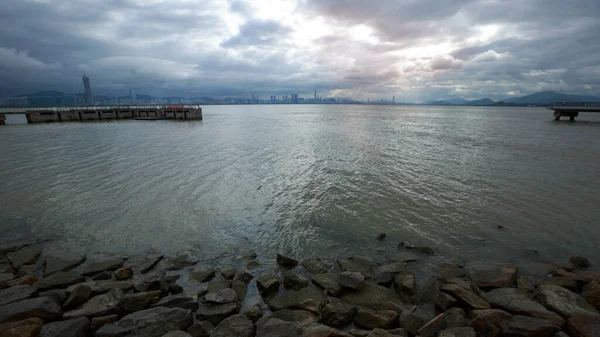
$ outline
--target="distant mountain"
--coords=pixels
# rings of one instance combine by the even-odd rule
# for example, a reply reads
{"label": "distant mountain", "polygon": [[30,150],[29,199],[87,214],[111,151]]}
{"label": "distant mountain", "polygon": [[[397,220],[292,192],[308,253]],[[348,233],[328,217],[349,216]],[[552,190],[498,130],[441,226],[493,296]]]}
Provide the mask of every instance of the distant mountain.
{"label": "distant mountain", "polygon": [[469,101],[459,97],[459,98],[446,99],[442,100],[438,100],[428,101],[423,104],[432,105],[462,105],[468,102],[470,102]]}
{"label": "distant mountain", "polygon": [[41,92],[37,92],[29,94],[21,94],[14,97],[59,97],[64,96],[64,93],[57,91],[39,91]]}
{"label": "distant mountain", "polygon": [[529,104],[544,105],[556,102],[561,102],[565,101],[570,102],[600,102],[600,97],[588,96],[572,95],[554,92],[555,91],[545,91],[528,95],[521,97],[507,98],[500,101],[507,103],[520,104]]}
{"label": "distant mountain", "polygon": [[484,98],[482,99],[470,101],[464,104],[464,105],[475,106],[483,106],[492,105],[496,103],[496,102],[488,98]]}

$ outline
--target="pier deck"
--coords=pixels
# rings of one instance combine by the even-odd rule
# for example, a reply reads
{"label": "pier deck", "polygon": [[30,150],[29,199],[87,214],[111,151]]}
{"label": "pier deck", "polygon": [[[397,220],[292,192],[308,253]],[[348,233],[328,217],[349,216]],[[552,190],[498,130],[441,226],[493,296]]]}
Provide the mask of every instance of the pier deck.
{"label": "pier deck", "polygon": [[202,120],[202,110],[199,105],[132,105],[128,106],[88,106],[66,107],[0,107],[0,125],[5,124],[7,115],[25,115],[28,123],[38,123],[61,122],[77,121],[82,122],[87,121],[110,120],[133,119],[139,118],[150,119],[196,120]]}
{"label": "pier deck", "polygon": [[558,102],[547,108],[553,110],[554,110],[554,116],[556,121],[560,120],[560,117],[569,117],[569,121],[575,121],[575,117],[577,117],[580,112],[600,112],[600,102],[564,102],[560,103]]}

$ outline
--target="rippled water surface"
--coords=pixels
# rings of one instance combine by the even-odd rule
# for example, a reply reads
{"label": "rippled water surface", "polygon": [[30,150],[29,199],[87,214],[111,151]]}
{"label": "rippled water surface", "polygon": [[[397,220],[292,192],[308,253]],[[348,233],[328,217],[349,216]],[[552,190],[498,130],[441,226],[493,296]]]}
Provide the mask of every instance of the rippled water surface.
{"label": "rippled water surface", "polygon": [[[594,260],[600,236],[600,114],[582,114],[577,123],[553,122],[551,111],[538,108],[484,108],[290,105],[286,106],[205,106],[203,122],[136,121],[10,126],[0,127],[0,228],[3,242],[24,237],[51,238],[65,249],[130,254],[153,248],[172,253],[191,248],[206,256],[236,255],[253,250],[263,255],[281,249],[303,257],[379,253],[386,254],[397,249],[399,241],[434,247],[438,255],[468,258],[519,260],[533,248],[544,256],[562,258],[577,253]],[[383,244],[374,238],[382,231],[388,234]]]}

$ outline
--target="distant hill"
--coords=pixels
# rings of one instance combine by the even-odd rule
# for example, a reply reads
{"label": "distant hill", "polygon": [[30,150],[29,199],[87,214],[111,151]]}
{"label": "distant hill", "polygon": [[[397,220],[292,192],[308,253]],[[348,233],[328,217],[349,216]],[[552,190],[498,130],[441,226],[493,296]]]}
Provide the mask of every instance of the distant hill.
{"label": "distant hill", "polygon": [[496,103],[496,102],[488,98],[484,98],[482,99],[470,101],[464,104],[464,105],[475,106],[483,106],[492,105]]}
{"label": "distant hill", "polygon": [[37,92],[29,94],[21,94],[14,97],[59,97],[64,96],[64,93],[57,91],[39,91],[41,92]]}
{"label": "distant hill", "polygon": [[446,99],[442,100],[441,100],[428,101],[423,104],[434,105],[462,105],[468,103],[469,101],[459,97],[459,98]]}
{"label": "distant hill", "polygon": [[529,104],[544,105],[549,104],[555,102],[561,102],[565,101],[570,102],[600,102],[600,97],[588,96],[572,95],[554,92],[555,91],[544,91],[520,97],[508,98],[501,100],[506,103],[523,104]]}

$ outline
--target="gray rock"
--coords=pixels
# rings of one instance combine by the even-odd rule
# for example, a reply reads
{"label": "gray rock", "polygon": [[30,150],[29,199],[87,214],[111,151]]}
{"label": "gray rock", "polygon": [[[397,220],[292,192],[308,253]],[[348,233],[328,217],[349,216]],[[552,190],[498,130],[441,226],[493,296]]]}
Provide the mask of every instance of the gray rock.
{"label": "gray rock", "polygon": [[132,283],[134,289],[139,292],[144,292],[157,290],[161,289],[161,284],[166,274],[165,270],[160,269],[156,269],[145,274],[139,274],[134,276]]}
{"label": "gray rock", "polygon": [[289,269],[293,268],[298,265],[298,261],[292,258],[278,253],[277,256],[277,263],[281,266]]}
{"label": "gray rock", "polygon": [[0,256],[4,256],[8,253],[17,251],[34,243],[36,242],[34,241],[15,241],[13,242],[8,242],[1,245],[0,246]]}
{"label": "gray rock", "polygon": [[342,289],[339,282],[339,275],[334,273],[326,273],[313,275],[311,276],[313,283],[322,288],[326,290],[332,296],[336,296],[336,297],[340,295]]}
{"label": "gray rock", "polygon": [[259,262],[255,261],[251,261],[246,264],[246,269],[251,270],[258,268],[261,264]]}
{"label": "gray rock", "polygon": [[466,275],[465,270],[461,267],[451,263],[443,263],[437,266],[439,272],[440,272],[444,279],[453,278],[458,278],[463,277]]}
{"label": "gray rock", "polygon": [[463,309],[459,308],[452,308],[446,311],[445,310],[446,318],[446,327],[449,328],[460,327],[464,327],[466,326],[465,313]]}
{"label": "gray rock", "polygon": [[65,290],[68,292],[72,292],[77,286],[81,285],[85,285],[91,288],[92,295],[96,295],[105,293],[113,289],[120,289],[124,292],[128,291],[133,287],[130,281],[103,280],[101,281],[93,281],[85,282],[77,284],[70,286]]}
{"label": "gray rock", "polygon": [[18,268],[17,272],[15,273],[15,277],[21,277],[29,275],[35,275],[36,273],[36,266],[34,265],[22,265],[22,266]]}
{"label": "gray rock", "polygon": [[225,303],[237,302],[238,298],[237,294],[234,290],[230,288],[226,288],[221,290],[217,292],[211,293],[210,292],[204,296],[204,301],[208,303],[224,304]]}
{"label": "gray rock", "polygon": [[318,305],[322,305],[324,301],[324,295],[323,291],[313,286],[310,286],[297,291],[290,291],[276,295],[275,297],[268,301],[269,306],[275,311],[290,308],[303,308],[302,303],[310,299],[315,301]]}
{"label": "gray rock", "polygon": [[104,271],[92,277],[92,280],[96,281],[105,280],[111,280],[112,278],[112,271]]}
{"label": "gray rock", "polygon": [[72,272],[68,271],[69,272],[57,272],[49,276],[44,278],[36,284],[36,287],[41,290],[47,290],[59,288],[66,288],[72,285],[86,281],[85,278]]}
{"label": "gray rock", "polygon": [[199,303],[199,306],[197,310],[197,315],[198,319],[202,319],[207,320],[213,324],[216,325],[226,318],[235,314],[239,313],[240,307],[238,303],[231,303],[214,305]]}
{"label": "gray rock", "polygon": [[540,304],[532,300],[528,297],[526,292],[520,289],[510,288],[497,288],[483,295],[486,300],[495,308],[499,308],[515,314],[527,315],[542,319],[547,319],[561,326],[564,324],[564,319],[555,313],[548,310]]}
{"label": "gray rock", "polygon": [[122,290],[118,289],[112,289],[107,293],[93,297],[76,310],[68,311],[63,314],[63,319],[69,319],[83,317],[87,317],[89,318],[117,314],[120,312],[120,302],[124,295]]}
{"label": "gray rock", "polygon": [[114,271],[114,273],[115,279],[120,280],[125,280],[130,279],[133,275],[133,271],[131,267],[123,267]]}
{"label": "gray rock", "polygon": [[552,337],[568,337],[570,336],[565,333],[566,332],[561,331],[557,333]]}
{"label": "gray rock", "polygon": [[417,331],[420,337],[435,337],[442,330],[446,328],[447,317],[446,313],[442,313],[433,319],[428,322]]}
{"label": "gray rock", "polygon": [[567,324],[569,335],[573,337],[598,337],[600,334],[600,317],[596,316],[582,315],[578,315],[580,316],[575,316],[568,319]]}
{"label": "gray rock", "polygon": [[248,284],[253,280],[254,276],[251,274],[247,272],[238,272],[234,277],[233,281],[240,281],[244,283]]}
{"label": "gray rock", "polygon": [[395,276],[394,283],[394,289],[397,295],[404,300],[410,302],[414,302],[414,298],[416,294],[416,282],[415,275],[409,272],[405,272],[399,274]]}
{"label": "gray rock", "polygon": [[145,256],[136,256],[128,258],[123,264],[124,267],[130,267],[134,274],[144,274],[150,271],[163,259],[163,255],[159,254],[153,254]]}
{"label": "gray rock", "polygon": [[418,303],[432,303],[436,300],[438,295],[440,292],[439,288],[443,282],[437,277],[430,277],[421,288],[418,293]]}
{"label": "gray rock", "polygon": [[125,316],[117,322],[105,325],[95,332],[95,337],[132,337],[136,336],[153,337],[159,337],[172,330],[184,330],[192,325],[193,319],[190,311],[184,309],[174,308],[157,307],[136,312]]}
{"label": "gray rock", "polygon": [[373,261],[362,257],[350,257],[352,258],[337,261],[339,267],[342,273],[347,271],[352,272],[358,272],[362,274],[366,279],[371,278],[374,265]]}
{"label": "gray rock", "polygon": [[548,320],[525,316],[515,316],[505,322],[502,328],[503,335],[506,337],[550,337],[560,331],[560,327]]}
{"label": "gray rock", "polygon": [[388,288],[369,282],[365,282],[361,290],[353,292],[347,292],[340,296],[340,299],[345,302],[353,304],[357,306],[361,306],[377,310],[381,308],[383,304],[389,301],[398,304],[403,304],[402,300],[395,292]]}
{"label": "gray rock", "polygon": [[598,310],[579,295],[568,290],[562,287],[551,285],[542,285],[538,287],[535,298],[547,308],[559,314],[565,318],[569,318],[578,315],[599,315]]}
{"label": "gray rock", "polygon": [[291,322],[275,318],[262,318],[257,321],[256,327],[256,337],[271,337],[294,336],[298,336],[300,333],[300,328],[295,324]]}
{"label": "gray rock", "polygon": [[403,303],[396,303],[388,301],[381,306],[382,311],[383,310],[392,310],[396,312],[400,315],[406,312],[412,312],[416,307],[417,306]]}
{"label": "gray rock", "polygon": [[0,290],[0,306],[15,302],[16,302],[34,297],[37,293],[38,289],[29,285],[18,285],[9,288]]}
{"label": "gray rock", "polygon": [[160,289],[156,291],[148,292],[143,292],[130,294],[126,294],[122,299],[120,304],[123,311],[126,314],[146,309],[159,301],[161,292]]}
{"label": "gray rock", "polygon": [[301,337],[352,337],[352,336],[344,332],[335,329],[325,325],[319,324],[312,324],[314,325],[307,326],[302,333]]}
{"label": "gray rock", "polygon": [[562,277],[558,276],[560,277],[555,277],[540,279],[536,282],[536,286],[546,285],[550,285],[559,286],[575,292],[578,290],[578,286],[576,280],[573,279],[568,277]]}
{"label": "gray rock", "polygon": [[600,310],[600,285],[599,283],[595,281],[591,281],[584,287],[582,292],[581,293],[582,296],[591,304],[597,309]]}
{"label": "gray rock", "polygon": [[234,278],[237,273],[237,269],[233,267],[229,268],[227,268],[222,270],[221,273],[221,277],[222,279],[231,280]]}
{"label": "gray rock", "polygon": [[454,297],[464,302],[470,306],[475,309],[486,309],[490,307],[488,302],[487,302],[475,293],[469,290],[455,284],[445,284],[440,286],[440,290],[449,293]]}
{"label": "gray rock", "polygon": [[169,293],[175,295],[180,294],[184,292],[184,287],[178,284],[170,284],[169,287]]}
{"label": "gray rock", "polygon": [[357,290],[360,290],[364,281],[364,277],[361,273],[357,272],[353,272],[345,271],[347,272],[342,272],[339,276],[339,282],[341,287],[346,288]]}
{"label": "gray rock", "polygon": [[254,326],[251,320],[250,320],[244,315],[238,314],[229,317],[220,322],[216,327],[211,334],[211,337],[250,337],[254,335]]}
{"label": "gray rock", "polygon": [[91,294],[91,288],[86,285],[80,284],[75,287],[66,300],[63,305],[64,310],[70,310],[76,308],[86,302],[90,298]]}
{"label": "gray rock", "polygon": [[479,266],[469,268],[469,275],[472,281],[478,286],[484,288],[514,287],[516,281],[517,273],[516,267],[507,265],[481,265]]}
{"label": "gray rock", "polygon": [[156,303],[151,305],[153,307],[158,307],[177,308],[188,309],[194,311],[198,309],[198,300],[196,295],[183,293],[184,294],[173,295],[167,296],[161,299]]}
{"label": "gray rock", "polygon": [[269,275],[262,275],[257,278],[256,284],[258,289],[260,293],[264,296],[276,293],[279,289],[280,283],[281,283],[279,278]]}
{"label": "gray rock", "polygon": [[591,264],[587,258],[579,256],[572,256],[571,258],[570,256],[570,261],[575,267],[587,269],[587,268],[591,267]]}
{"label": "gray rock", "polygon": [[90,332],[94,332],[99,329],[104,325],[113,323],[117,321],[119,315],[115,314],[113,315],[112,315],[97,317],[92,318],[90,324]]}
{"label": "gray rock", "polygon": [[196,257],[189,254],[182,254],[165,260],[165,268],[168,270],[180,270],[186,267],[193,266],[200,261]]}
{"label": "gray rock", "polygon": [[397,253],[392,255],[392,260],[395,262],[408,262],[415,261],[419,260],[419,258],[416,254],[409,252],[400,252],[402,253]]}
{"label": "gray rock", "polygon": [[305,326],[313,324],[319,322],[319,317],[312,313],[308,311],[304,310],[298,310],[282,309],[284,310],[277,311],[273,313],[272,317],[285,321],[295,323],[300,326]]}
{"label": "gray rock", "polygon": [[[391,335],[391,337],[408,337],[408,334],[406,330],[402,328],[394,328],[396,329],[392,329],[385,331]],[[378,330],[382,330],[380,329],[375,329],[372,331]],[[373,336],[372,336],[370,337],[375,337]]]}
{"label": "gray rock", "polygon": [[86,337],[90,328],[90,321],[84,317],[63,321],[50,323],[43,326],[41,332],[40,337]]}
{"label": "gray rock", "polygon": [[421,308],[417,307],[413,310],[404,312],[400,315],[399,320],[398,320],[401,327],[416,336],[418,330],[435,317]]}
{"label": "gray rock", "polygon": [[414,250],[415,251],[422,254],[427,255],[434,255],[434,251],[432,248],[424,246],[414,246],[408,245],[410,246],[405,246],[406,249]]}
{"label": "gray rock", "polygon": [[242,301],[245,299],[247,293],[248,287],[248,285],[242,281],[234,280],[231,286],[234,291],[235,291],[237,295],[239,300]]}
{"label": "gray rock", "polygon": [[62,310],[59,304],[55,300],[48,297],[39,297],[37,298],[28,299],[0,306],[0,323],[10,322],[24,320],[29,318],[38,317],[47,322],[58,320],[61,318]]}
{"label": "gray rock", "polygon": [[372,278],[373,282],[374,282],[380,285],[387,287],[391,286],[394,280],[395,274],[394,274],[390,272],[378,272],[377,270],[373,273]]}
{"label": "gray rock", "polygon": [[353,305],[336,300],[332,300],[332,301],[326,304],[323,309],[321,313],[321,323],[338,329],[343,328],[350,324],[353,320],[357,312],[357,308]]}
{"label": "gray rock", "polygon": [[500,332],[505,321],[512,318],[512,315],[502,310],[496,309],[486,309],[484,310],[474,310],[472,313],[473,318],[470,325],[476,332],[478,336],[495,336],[495,334]]}
{"label": "gray rock", "polygon": [[40,333],[42,328],[43,322],[40,318],[30,318],[21,321],[4,323],[5,324],[0,324],[0,336],[5,337],[38,337]]}
{"label": "gray rock", "polygon": [[458,305],[458,301],[453,297],[445,293],[440,292],[435,302],[435,307],[443,311],[445,311],[449,309]]}
{"label": "gray rock", "polygon": [[[355,329],[351,329],[347,332],[352,336],[357,337],[368,337],[372,332],[371,330]],[[383,329],[379,329],[377,330],[381,330]]]}
{"label": "gray rock", "polygon": [[383,329],[392,329],[397,322],[399,315],[395,311],[387,310],[379,310],[375,312],[368,311],[361,309],[359,309],[354,317],[354,322],[357,326],[368,329],[382,328]]}
{"label": "gray rock", "polygon": [[68,271],[82,264],[86,260],[86,256],[82,255],[71,258],[70,257],[56,256],[51,254],[46,257],[44,264],[44,277],[49,276],[57,272],[63,272]]}
{"label": "gray rock", "polygon": [[208,321],[201,321],[189,327],[189,328],[185,331],[193,337],[209,337],[212,332],[214,328],[213,324]]}
{"label": "gray rock", "polygon": [[123,266],[123,258],[113,258],[111,259],[102,260],[94,261],[87,261],[81,274],[84,276],[92,276],[100,273],[104,271],[113,271]]}
{"label": "gray rock", "polygon": [[41,254],[41,248],[37,247],[26,247],[14,252],[10,252],[6,255],[8,259],[11,263],[14,268],[18,268],[24,265],[30,265],[35,263]]}
{"label": "gray rock", "polygon": [[297,274],[293,271],[292,270],[288,270],[284,272],[283,273],[283,283],[285,288],[288,289],[299,290],[307,286],[308,284],[308,279],[305,278]]}
{"label": "gray rock", "polygon": [[49,297],[53,299],[59,303],[61,305],[66,301],[67,297],[67,292],[63,289],[52,289],[54,290],[43,291],[45,292],[40,292],[38,296],[41,297]]}
{"label": "gray rock", "polygon": [[162,337],[192,337],[191,335],[186,332],[179,330],[175,330],[168,332],[169,333],[163,335]]}
{"label": "gray rock", "polygon": [[317,260],[303,260],[301,264],[309,273],[314,274],[322,274],[327,273],[331,266],[321,261]]}
{"label": "gray rock", "polygon": [[0,274],[0,280],[4,280],[0,282],[0,288],[4,288],[11,287],[18,285],[33,285],[37,283],[39,281],[36,276],[32,275],[26,275],[22,277],[18,278],[13,278],[13,276],[11,273],[9,278],[4,278],[2,274]]}
{"label": "gray rock", "polygon": [[215,274],[215,269],[211,268],[200,267],[189,271],[188,274],[188,279],[194,282],[198,282],[201,283],[206,282],[214,278]]}
{"label": "gray rock", "polygon": [[376,267],[374,271],[374,274],[386,273],[390,273],[394,274],[404,272],[406,269],[407,263],[405,262],[395,262],[391,263]]}
{"label": "gray rock", "polygon": [[453,328],[445,329],[438,333],[438,337],[477,337],[476,333],[474,329],[470,327],[457,327]]}
{"label": "gray rock", "polygon": [[262,316],[263,318],[263,313],[261,308],[259,305],[255,305],[251,307],[245,312],[245,314],[248,318],[254,322],[257,322]]}
{"label": "gray rock", "polygon": [[228,280],[214,280],[207,283],[207,288],[208,292],[217,292],[224,289],[231,288],[232,284],[232,281]]}

